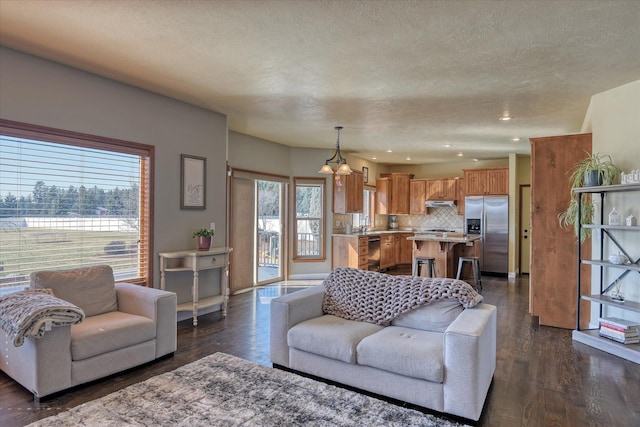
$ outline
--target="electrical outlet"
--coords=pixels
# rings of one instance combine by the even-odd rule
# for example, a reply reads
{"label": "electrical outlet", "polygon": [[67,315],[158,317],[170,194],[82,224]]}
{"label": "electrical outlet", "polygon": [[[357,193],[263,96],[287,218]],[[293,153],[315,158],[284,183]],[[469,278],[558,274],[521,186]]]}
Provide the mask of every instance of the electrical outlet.
{"label": "electrical outlet", "polygon": [[211,222],[210,224],[210,228],[215,234],[215,222]]}

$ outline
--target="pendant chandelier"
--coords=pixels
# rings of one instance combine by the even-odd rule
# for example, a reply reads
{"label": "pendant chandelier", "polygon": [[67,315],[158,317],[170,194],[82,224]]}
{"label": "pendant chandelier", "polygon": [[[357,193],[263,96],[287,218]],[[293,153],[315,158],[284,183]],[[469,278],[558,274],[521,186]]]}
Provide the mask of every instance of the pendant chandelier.
{"label": "pendant chandelier", "polygon": [[334,170],[330,164],[336,164],[337,168],[335,172],[336,175],[348,175],[352,173],[351,169],[347,163],[346,159],[342,155],[340,149],[340,131],[344,128],[341,126],[336,126],[335,128],[338,133],[336,145],[336,150],[333,156],[325,161],[325,163],[318,172],[324,174],[333,174]]}

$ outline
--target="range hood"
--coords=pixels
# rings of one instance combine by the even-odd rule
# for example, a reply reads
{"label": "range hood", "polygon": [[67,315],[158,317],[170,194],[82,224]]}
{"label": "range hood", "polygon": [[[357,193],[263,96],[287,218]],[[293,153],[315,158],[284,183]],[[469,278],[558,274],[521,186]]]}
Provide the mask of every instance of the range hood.
{"label": "range hood", "polygon": [[455,201],[451,200],[428,200],[424,203],[427,208],[443,207],[455,207]]}

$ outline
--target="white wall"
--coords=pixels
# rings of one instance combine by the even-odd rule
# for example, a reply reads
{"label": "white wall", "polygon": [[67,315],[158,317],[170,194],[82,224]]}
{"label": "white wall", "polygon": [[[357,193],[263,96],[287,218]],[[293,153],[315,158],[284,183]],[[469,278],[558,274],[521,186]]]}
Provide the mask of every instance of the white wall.
{"label": "white wall", "polygon": [[[210,222],[217,223],[213,246],[224,246],[226,231],[226,186],[225,182],[227,125],[225,116],[159,95],[11,49],[0,47],[0,117],[5,119],[136,142],[155,146],[154,253],[197,247],[192,235],[195,229],[209,226]],[[207,157],[207,205],[205,210],[180,210],[180,153]],[[173,279],[181,300],[189,296],[190,275],[177,275]],[[154,286],[159,286],[158,258],[154,255]],[[204,281],[210,272],[204,272]]]}
{"label": "white wall", "polygon": [[[640,167],[640,80],[619,87],[593,96],[591,101],[589,117],[593,136],[593,152],[611,155],[613,162],[626,172]],[[640,218],[640,192],[618,193],[608,195],[605,200],[605,218],[614,205],[624,218],[630,214]],[[634,259],[640,258],[640,232],[615,232],[616,238]],[[622,290],[628,300],[640,301],[640,274],[631,271],[623,280]],[[627,318],[640,322],[640,314],[618,309],[610,309],[605,315]],[[606,269],[605,278],[609,284],[622,270]],[[599,281],[598,269],[593,269],[592,279],[593,293],[597,293]],[[593,303],[591,318],[593,323],[599,316],[597,306]],[[598,255],[600,240],[593,238],[593,253]],[[618,253],[611,243],[606,246],[605,258],[610,253]]]}

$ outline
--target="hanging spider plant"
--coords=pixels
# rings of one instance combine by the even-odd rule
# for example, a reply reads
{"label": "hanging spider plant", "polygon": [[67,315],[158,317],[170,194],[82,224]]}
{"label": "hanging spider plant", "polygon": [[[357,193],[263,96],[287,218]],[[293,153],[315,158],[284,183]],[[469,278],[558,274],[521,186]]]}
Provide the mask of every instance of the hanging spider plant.
{"label": "hanging spider plant", "polygon": [[[576,163],[570,172],[569,182],[571,189],[591,186],[608,185],[613,184],[616,178],[620,176],[621,169],[614,165],[611,159],[610,155],[604,155],[597,153],[584,152],[588,155],[583,159]],[[578,236],[578,226],[579,222],[583,225],[593,223],[593,215],[595,211],[595,203],[590,195],[584,195],[581,210],[581,217],[578,219],[578,197],[580,196],[571,190],[571,199],[566,211],[561,212],[558,216],[560,226],[564,228],[573,226],[576,236],[580,238],[581,243],[585,241],[591,234],[591,229],[581,228],[580,236]]]}

